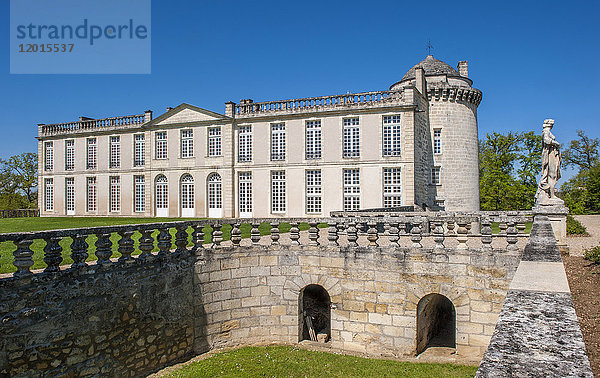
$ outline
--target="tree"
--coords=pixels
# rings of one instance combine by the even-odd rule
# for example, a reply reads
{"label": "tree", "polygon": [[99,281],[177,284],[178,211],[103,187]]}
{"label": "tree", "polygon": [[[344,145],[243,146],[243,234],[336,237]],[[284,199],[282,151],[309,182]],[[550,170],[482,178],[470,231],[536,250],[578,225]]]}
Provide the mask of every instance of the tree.
{"label": "tree", "polygon": [[600,138],[590,138],[581,130],[577,130],[577,134],[579,138],[570,142],[570,146],[563,152],[562,156],[565,166],[572,166],[577,167],[581,170],[588,170],[590,169],[599,162],[599,156]]}
{"label": "tree", "polygon": [[7,160],[0,159],[0,206],[4,209],[11,209],[27,207],[37,207],[37,166],[38,158],[36,153],[22,153],[21,154],[12,156]]}
{"label": "tree", "polygon": [[520,151],[518,156],[519,168],[517,171],[520,183],[519,187],[518,206],[519,209],[528,209],[533,207],[538,184],[536,177],[540,172],[541,168],[542,140],[542,136],[531,131],[521,134],[520,139]]}

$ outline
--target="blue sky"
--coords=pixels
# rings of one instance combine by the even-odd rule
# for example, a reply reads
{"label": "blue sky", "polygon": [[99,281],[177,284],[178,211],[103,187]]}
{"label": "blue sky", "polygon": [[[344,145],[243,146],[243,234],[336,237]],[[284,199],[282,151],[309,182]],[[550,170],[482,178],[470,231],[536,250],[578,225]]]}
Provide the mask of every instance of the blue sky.
{"label": "blue sky", "polygon": [[[460,60],[469,60],[469,75],[484,95],[478,114],[480,138],[493,131],[540,131],[543,118],[556,119],[554,131],[559,142],[566,143],[576,137],[576,129],[583,129],[592,137],[600,137],[599,102],[600,75],[598,69],[600,60],[598,16],[600,7],[597,2],[531,1],[478,2],[352,1],[183,1],[152,0],[152,75],[9,75],[9,27],[0,28],[0,48],[4,59],[0,59],[0,127],[5,137],[0,139],[0,159],[25,151],[36,151],[37,123],[69,122],[81,115],[97,118],[141,113],[148,108],[157,116],[167,107],[186,102],[223,114],[225,101],[249,98],[260,101],[384,89],[401,78],[408,69],[427,56],[425,46],[429,38],[434,47],[433,55],[453,66]],[[9,26],[9,1],[3,0],[0,6],[0,21]]]}

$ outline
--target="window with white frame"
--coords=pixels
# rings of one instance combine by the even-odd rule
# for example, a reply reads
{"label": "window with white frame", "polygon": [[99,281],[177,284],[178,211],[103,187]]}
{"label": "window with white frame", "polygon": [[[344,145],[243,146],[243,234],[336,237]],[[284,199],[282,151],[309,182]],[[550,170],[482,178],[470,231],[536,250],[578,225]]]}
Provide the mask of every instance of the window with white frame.
{"label": "window with white frame", "polygon": [[155,155],[156,159],[167,159],[167,133],[166,131],[162,131],[160,132],[156,132],[155,135]]}
{"label": "window with white frame", "polygon": [[322,151],[322,144],[321,121],[319,120],[312,120],[310,121],[306,121],[305,140],[305,155],[306,159],[320,159]]}
{"label": "window with white frame", "polygon": [[65,170],[74,170],[75,162],[75,151],[74,140],[70,139],[72,140],[65,140]]}
{"label": "window with white frame", "polygon": [[392,116],[383,116],[383,156],[401,156],[401,125],[400,121],[401,119],[400,115],[396,115]]}
{"label": "window with white frame", "polygon": [[110,138],[109,165],[110,168],[119,168],[120,166],[120,136],[111,136]]}
{"label": "window with white frame", "polygon": [[45,142],[44,145],[44,167],[46,171],[54,170],[53,169],[53,142],[49,141],[51,142]]}
{"label": "window with white frame", "polygon": [[97,210],[97,196],[96,177],[87,177],[87,196],[86,200],[87,206],[87,211],[89,212],[93,212]]}
{"label": "window with white frame", "polygon": [[214,127],[212,128],[208,128],[208,156],[221,156],[221,127]]}
{"label": "window with white frame", "polygon": [[189,174],[185,174],[181,179],[181,209],[194,209],[194,182],[193,177]]}
{"label": "window with white frame", "polygon": [[343,169],[343,207],[345,211],[360,210],[360,173],[359,169],[354,168],[352,169]]}
{"label": "window with white frame", "polygon": [[135,134],[134,137],[134,164],[133,162],[134,167],[141,167],[145,165],[145,138],[144,134]]}
{"label": "window with white frame", "polygon": [[252,129],[250,125],[245,126],[240,126],[238,132],[238,162],[248,162],[252,161]]}
{"label": "window with white frame", "polygon": [[207,177],[208,185],[208,204],[209,209],[222,209],[222,180],[221,176],[217,173],[212,173]]}
{"label": "window with white frame", "polygon": [[65,178],[65,202],[67,214],[71,213],[75,211],[75,191],[74,178],[70,177],[72,178]]}
{"label": "window with white frame", "polygon": [[53,179],[51,178],[46,178],[44,184],[44,190],[45,210],[48,211],[53,211],[54,209],[54,192]]}
{"label": "window with white frame", "polygon": [[95,138],[87,138],[86,141],[87,146],[86,159],[86,165],[87,169],[96,169],[97,167],[97,139]]}
{"label": "window with white frame", "polygon": [[252,172],[239,172],[239,213],[252,213]]}
{"label": "window with white frame", "polygon": [[343,120],[343,158],[358,158],[360,155],[360,147],[359,124],[359,118],[348,118]]}
{"label": "window with white frame", "polygon": [[322,190],[321,186],[322,182],[321,171],[319,170],[306,170],[306,213],[320,213],[322,209]]}
{"label": "window with white frame", "polygon": [[434,185],[440,185],[441,183],[440,171],[441,171],[440,167],[432,167],[431,170],[431,184]]}
{"label": "window with white frame", "polygon": [[383,168],[383,207],[386,208],[398,207],[401,206],[401,168]]}
{"label": "window with white frame", "polygon": [[194,156],[193,149],[193,130],[189,129],[190,130],[181,130],[181,158],[190,158]]}
{"label": "window with white frame", "polygon": [[116,176],[110,176],[110,188],[109,192],[110,212],[119,212],[121,207],[121,200],[120,196],[121,192],[120,183],[120,177]]}
{"label": "window with white frame", "polygon": [[434,154],[441,154],[442,150],[441,143],[441,134],[442,130],[440,129],[434,129],[433,144],[433,148]]}
{"label": "window with white frame", "polygon": [[285,171],[271,171],[271,209],[272,213],[282,213],[286,211],[286,180]]}
{"label": "window with white frame", "polygon": [[285,160],[286,156],[286,136],[285,123],[271,124],[271,161],[280,161]]}
{"label": "window with white frame", "polygon": [[134,176],[134,212],[145,212],[145,177],[141,175],[137,176]]}
{"label": "window with white frame", "polygon": [[168,209],[168,181],[165,175],[159,175],[156,179],[156,209]]}

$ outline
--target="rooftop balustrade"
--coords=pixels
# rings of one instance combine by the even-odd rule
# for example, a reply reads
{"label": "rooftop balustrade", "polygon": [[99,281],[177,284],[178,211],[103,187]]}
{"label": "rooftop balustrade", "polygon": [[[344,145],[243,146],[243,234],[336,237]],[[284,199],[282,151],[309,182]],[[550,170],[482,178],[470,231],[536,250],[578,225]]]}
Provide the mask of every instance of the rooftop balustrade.
{"label": "rooftop balustrade", "polygon": [[[516,243],[527,238],[526,223],[532,220],[531,214],[484,213],[466,214],[432,213],[414,214],[408,215],[377,216],[361,217],[221,219],[128,225],[0,234],[0,243],[14,243],[12,267],[0,267],[5,271],[16,270],[11,276],[22,277],[43,272],[51,273],[66,269],[78,269],[91,264],[101,265],[148,260],[172,254],[209,254],[211,250],[222,248],[272,248],[286,245],[290,247],[354,248],[390,247],[443,249],[448,248],[466,249],[475,248],[480,251],[504,252],[520,250]],[[71,265],[64,265],[65,257],[72,260]],[[498,230],[493,232],[492,223],[498,223]],[[33,271],[34,265],[46,268]],[[34,254],[44,262],[34,260]],[[10,274],[0,275],[6,279]]]}
{"label": "rooftop balustrade", "polygon": [[96,119],[86,119],[74,122],[51,124],[39,124],[39,136],[50,136],[75,133],[79,132],[94,131],[105,129],[120,127],[136,127],[145,123],[148,119],[147,114],[141,114],[137,115],[134,115]]}

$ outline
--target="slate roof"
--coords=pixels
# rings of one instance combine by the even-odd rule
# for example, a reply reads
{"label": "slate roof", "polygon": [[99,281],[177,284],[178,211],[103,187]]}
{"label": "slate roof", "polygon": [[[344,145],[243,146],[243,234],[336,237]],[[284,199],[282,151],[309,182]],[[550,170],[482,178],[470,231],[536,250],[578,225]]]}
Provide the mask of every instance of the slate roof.
{"label": "slate roof", "polygon": [[431,55],[428,55],[426,58],[411,68],[404,76],[401,81],[410,80],[415,78],[415,71],[417,67],[422,67],[426,76],[443,75],[447,75],[450,77],[460,77],[460,75],[454,68],[447,64],[435,58]]}

